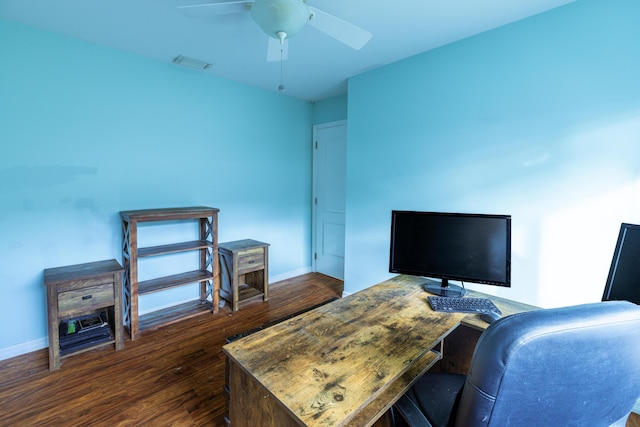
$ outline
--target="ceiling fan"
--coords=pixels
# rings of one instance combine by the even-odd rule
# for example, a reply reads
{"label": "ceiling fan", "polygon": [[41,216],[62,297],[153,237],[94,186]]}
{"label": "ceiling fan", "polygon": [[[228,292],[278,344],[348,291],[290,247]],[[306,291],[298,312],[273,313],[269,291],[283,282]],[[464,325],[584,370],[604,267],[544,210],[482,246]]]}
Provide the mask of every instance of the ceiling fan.
{"label": "ceiling fan", "polygon": [[324,33],[346,45],[356,50],[360,50],[372,37],[371,33],[355,25],[315,8],[306,5],[306,0],[226,0],[201,4],[178,6],[179,12],[188,17],[206,17],[237,13],[243,13],[250,12],[253,19],[270,38],[267,53],[267,61],[281,61],[285,59],[288,51],[287,40],[296,35],[307,23]]}

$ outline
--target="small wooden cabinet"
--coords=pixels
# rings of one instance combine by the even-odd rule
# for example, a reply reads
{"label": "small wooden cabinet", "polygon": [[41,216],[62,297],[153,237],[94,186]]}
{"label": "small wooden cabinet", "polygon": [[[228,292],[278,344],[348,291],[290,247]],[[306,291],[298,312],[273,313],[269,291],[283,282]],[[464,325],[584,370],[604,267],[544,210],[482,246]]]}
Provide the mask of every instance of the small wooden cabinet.
{"label": "small wooden cabinet", "polygon": [[263,296],[264,301],[268,301],[268,248],[269,244],[249,239],[236,241],[219,244],[219,254],[221,269],[221,278],[220,295],[226,300],[232,303],[232,311],[238,311],[240,301],[259,295]]}
{"label": "small wooden cabinet", "polygon": [[[48,313],[49,361],[50,370],[56,370],[60,368],[60,358],[106,345],[115,344],[115,350],[124,349],[122,305],[122,279],[123,267],[115,260],[102,261],[48,269],[44,269],[44,283],[47,293]],[[83,345],[61,352],[60,345],[60,322],[107,309],[111,333],[110,339],[95,345]]]}

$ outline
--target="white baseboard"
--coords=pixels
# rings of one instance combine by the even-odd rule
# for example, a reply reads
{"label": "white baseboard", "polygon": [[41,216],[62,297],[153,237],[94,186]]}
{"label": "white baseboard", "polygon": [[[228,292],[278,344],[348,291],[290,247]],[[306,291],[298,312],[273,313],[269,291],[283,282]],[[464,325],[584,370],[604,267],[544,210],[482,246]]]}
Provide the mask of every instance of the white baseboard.
{"label": "white baseboard", "polygon": [[48,347],[48,338],[46,337],[34,340],[9,347],[4,348],[0,349],[0,360],[3,360],[22,355],[31,352],[43,349]]}
{"label": "white baseboard", "polygon": [[277,275],[269,277],[269,283],[273,283],[289,279],[295,277],[310,273],[312,272],[311,267],[305,267],[295,270],[291,271]]}

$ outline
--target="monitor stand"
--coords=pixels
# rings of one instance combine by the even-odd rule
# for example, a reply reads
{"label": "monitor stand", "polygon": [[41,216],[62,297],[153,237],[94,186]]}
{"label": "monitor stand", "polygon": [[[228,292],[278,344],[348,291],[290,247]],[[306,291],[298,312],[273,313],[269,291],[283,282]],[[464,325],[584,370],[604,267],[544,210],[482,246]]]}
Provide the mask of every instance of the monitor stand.
{"label": "monitor stand", "polygon": [[423,289],[428,292],[439,296],[450,297],[461,297],[466,294],[466,290],[459,286],[448,283],[448,279],[441,279],[441,282],[433,281],[429,280],[423,285]]}

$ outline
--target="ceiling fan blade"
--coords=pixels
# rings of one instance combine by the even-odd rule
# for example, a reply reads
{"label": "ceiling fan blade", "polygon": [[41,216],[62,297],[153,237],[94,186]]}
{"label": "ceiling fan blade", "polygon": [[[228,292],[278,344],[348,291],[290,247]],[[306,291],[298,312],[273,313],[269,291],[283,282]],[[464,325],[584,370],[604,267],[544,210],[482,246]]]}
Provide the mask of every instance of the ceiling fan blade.
{"label": "ceiling fan blade", "polygon": [[308,8],[313,14],[313,18],[308,21],[310,25],[350,47],[356,50],[360,50],[372,37],[371,33],[359,27],[313,7]]}
{"label": "ceiling fan blade", "polygon": [[248,11],[251,5],[255,1],[243,0],[238,1],[228,1],[216,3],[208,3],[180,6],[176,7],[178,11],[185,16],[191,18],[203,18],[221,15],[239,13]]}
{"label": "ceiling fan blade", "polygon": [[282,58],[281,55],[281,47],[280,40],[268,36],[269,42],[267,52],[267,62],[274,62],[282,60],[286,60],[288,57],[288,47],[289,45],[288,40],[285,39],[282,48]]}

